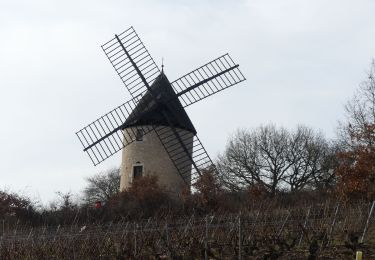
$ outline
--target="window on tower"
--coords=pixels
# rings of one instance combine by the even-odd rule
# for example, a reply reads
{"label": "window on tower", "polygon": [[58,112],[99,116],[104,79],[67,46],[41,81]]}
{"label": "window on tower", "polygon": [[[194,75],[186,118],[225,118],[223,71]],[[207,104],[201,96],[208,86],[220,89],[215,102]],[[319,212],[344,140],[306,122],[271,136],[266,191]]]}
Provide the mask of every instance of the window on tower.
{"label": "window on tower", "polygon": [[136,178],[142,177],[143,173],[143,166],[141,165],[135,165],[137,166],[133,166],[133,179],[138,179]]}
{"label": "window on tower", "polygon": [[136,141],[143,141],[144,132],[143,129],[138,129],[137,128],[135,137]]}

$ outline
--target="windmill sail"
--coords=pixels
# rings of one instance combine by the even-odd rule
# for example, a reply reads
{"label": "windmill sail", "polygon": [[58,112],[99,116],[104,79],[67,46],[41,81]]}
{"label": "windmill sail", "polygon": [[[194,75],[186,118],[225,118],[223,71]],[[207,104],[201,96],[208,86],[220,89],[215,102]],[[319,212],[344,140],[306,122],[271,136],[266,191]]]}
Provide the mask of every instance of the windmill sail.
{"label": "windmill sail", "polygon": [[237,84],[245,80],[245,78],[239,69],[239,65],[234,63],[234,62],[228,54],[226,54],[214,60],[185,75],[171,83],[173,88],[184,107],[188,106],[218,92]]}
{"label": "windmill sail", "polygon": [[[155,79],[160,73],[159,69],[153,59],[133,28],[133,26],[117,36],[101,46],[103,50],[114,68],[133,98],[139,98],[147,91],[147,87],[137,71],[136,68],[137,67],[145,79],[148,85],[151,85]],[[131,63],[135,63],[136,67]],[[131,59],[128,59],[130,55]]]}
{"label": "windmill sail", "polygon": [[182,178],[186,184],[190,184],[196,180],[203,172],[215,169],[215,167],[211,159],[196,134],[192,140],[191,137],[191,133],[187,132],[179,131],[179,135],[184,146],[188,149],[188,154],[184,149],[180,142],[176,139],[174,134],[169,127],[157,126],[159,127],[153,127],[158,136],[161,142],[169,156],[172,162],[177,169]]}
{"label": "windmill sail", "polygon": [[[127,118],[131,115],[135,118],[140,115],[148,112],[148,107],[137,106],[138,102],[147,90],[147,86],[151,85],[160,72],[157,66],[144,45],[138,36],[133,27],[131,27],[101,46],[103,50],[119,76],[130,93],[133,99],[119,106],[85,127],[76,133],[79,139],[94,165],[97,165],[135,140],[133,139],[127,139],[126,136],[130,136],[135,137],[134,128],[126,128],[125,123],[131,123],[131,119]],[[144,134],[148,133],[153,130],[151,126],[139,126]],[[127,131],[124,135],[123,131]]]}
{"label": "windmill sail", "polygon": [[[112,110],[90,124],[78,131],[76,134],[83,146],[84,150],[89,156],[94,165],[97,165],[117,152],[129,144],[135,141],[135,138],[126,138],[125,136],[135,137],[136,135],[134,128],[125,128],[125,123],[131,114],[138,114],[147,113],[149,109],[145,108],[141,109],[133,99]],[[142,130],[143,133],[146,134],[153,130],[152,126],[138,126],[137,128]],[[126,130],[126,135],[122,132]]]}

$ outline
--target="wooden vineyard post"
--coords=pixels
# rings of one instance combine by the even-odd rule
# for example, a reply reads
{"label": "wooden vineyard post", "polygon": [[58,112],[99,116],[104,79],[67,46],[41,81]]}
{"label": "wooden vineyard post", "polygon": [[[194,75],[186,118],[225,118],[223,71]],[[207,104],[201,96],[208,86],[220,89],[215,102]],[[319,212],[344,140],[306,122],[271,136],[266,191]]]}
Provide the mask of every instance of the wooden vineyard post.
{"label": "wooden vineyard post", "polygon": [[338,203],[335,211],[333,222],[332,221],[331,227],[328,234],[327,238],[328,240],[327,245],[330,245],[332,233],[333,233],[336,222],[336,218],[339,210],[340,204],[341,203]]}
{"label": "wooden vineyard post", "polygon": [[357,251],[356,254],[356,260],[362,260],[363,253],[361,252],[363,251]]}
{"label": "wooden vineyard post", "polygon": [[58,234],[60,227],[60,226],[59,224],[56,230],[56,233],[55,233],[53,241],[55,242],[56,238],[56,237]]}
{"label": "wooden vineyard post", "polygon": [[[307,212],[306,217],[303,227],[303,228],[307,228],[306,227],[310,213],[311,208],[310,206]],[[299,247],[301,243],[303,238],[303,231],[305,230],[302,230],[300,239],[298,245]]]}
{"label": "wooden vineyard post", "polygon": [[166,238],[166,242],[168,253],[169,258],[171,256],[170,245],[169,240],[168,225],[168,221],[165,226]]}
{"label": "wooden vineyard post", "polygon": [[[33,231],[33,229],[32,227],[27,238],[28,239],[30,239],[31,236]],[[55,237],[54,240],[55,242]],[[60,225],[59,226],[60,228]]]}
{"label": "wooden vineyard post", "polygon": [[284,227],[288,220],[290,216],[290,211],[288,211],[288,213],[280,229],[278,233],[278,237],[280,237],[284,228]]}
{"label": "wooden vineyard post", "polygon": [[208,219],[206,215],[205,222],[205,236],[204,240],[205,256],[205,260],[209,259],[208,258],[208,251],[207,253],[208,247]]}
{"label": "wooden vineyard post", "polygon": [[137,225],[138,224],[134,223],[134,257],[136,256],[137,252]]}
{"label": "wooden vineyard post", "polygon": [[369,222],[371,218],[371,216],[373,212],[375,204],[375,199],[372,203],[372,205],[367,219],[363,232],[360,242],[363,243],[366,233],[369,223]]}
{"label": "wooden vineyard post", "polygon": [[238,249],[238,259],[240,260],[242,259],[241,254],[241,242],[242,244],[241,238],[242,234],[241,233],[241,215],[239,215],[238,220],[238,244],[239,242]]}

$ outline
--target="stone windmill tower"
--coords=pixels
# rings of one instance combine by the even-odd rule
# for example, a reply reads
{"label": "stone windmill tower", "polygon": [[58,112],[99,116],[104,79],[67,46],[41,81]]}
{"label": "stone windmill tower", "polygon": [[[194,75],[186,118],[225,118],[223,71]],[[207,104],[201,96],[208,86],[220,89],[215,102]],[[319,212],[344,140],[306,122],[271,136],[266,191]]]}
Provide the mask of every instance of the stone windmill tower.
{"label": "stone windmill tower", "polygon": [[198,137],[195,129],[185,110],[186,107],[216,93],[245,80],[244,76],[228,54],[219,57],[172,82],[169,81],[164,72],[159,69],[132,27],[102,45],[105,53],[131,95],[132,99],[109,112],[76,133],[86,152],[95,166],[122,149],[121,180],[121,189],[125,189],[131,185],[134,179],[150,174],[156,175],[160,184],[168,188],[171,192],[180,193],[182,188],[186,187],[190,188],[191,184],[208,169],[216,174],[216,169]]}
{"label": "stone windmill tower", "polygon": [[[196,131],[190,119],[175,94],[166,76],[162,72],[155,80],[151,86],[152,90],[158,93],[158,103],[154,102],[150,94],[147,92],[137,104],[136,111],[142,111],[145,107],[150,111],[140,116],[136,116],[139,112],[131,114],[125,122],[124,137],[125,140],[133,139],[134,141],[123,149],[121,171],[121,180],[120,189],[124,190],[129,187],[134,179],[146,174],[152,174],[157,176],[160,185],[165,186],[168,190],[178,193],[187,184],[191,184],[191,175],[186,173],[183,180],[177,169],[171,160],[163,145],[155,131],[144,136],[143,129],[146,126],[155,127],[171,136],[175,140],[172,129],[168,124],[172,124],[180,136],[184,137],[183,142],[189,152],[186,155],[179,150],[184,160],[188,161],[192,154],[192,147],[193,141]],[[165,112],[171,120],[169,123],[166,117],[162,116],[161,111]],[[191,172],[191,163],[185,167],[187,172]],[[173,108],[173,114],[168,108],[168,106]],[[168,104],[168,100],[172,100]]]}

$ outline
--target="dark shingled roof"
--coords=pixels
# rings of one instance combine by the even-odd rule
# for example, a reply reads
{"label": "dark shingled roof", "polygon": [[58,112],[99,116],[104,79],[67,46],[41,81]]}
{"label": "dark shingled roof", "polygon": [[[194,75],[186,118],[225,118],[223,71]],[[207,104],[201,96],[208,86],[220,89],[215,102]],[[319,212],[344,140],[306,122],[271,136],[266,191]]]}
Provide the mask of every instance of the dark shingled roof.
{"label": "dark shingled roof", "polygon": [[197,133],[192,123],[185,110],[181,104],[169,81],[163,72],[155,79],[155,81],[150,87],[158,102],[155,102],[150,92],[146,92],[138,103],[136,107],[124,123],[124,128],[136,126],[148,125],[163,126],[170,126],[162,113],[166,113],[169,117],[172,124],[175,128],[185,129],[195,134]]}

